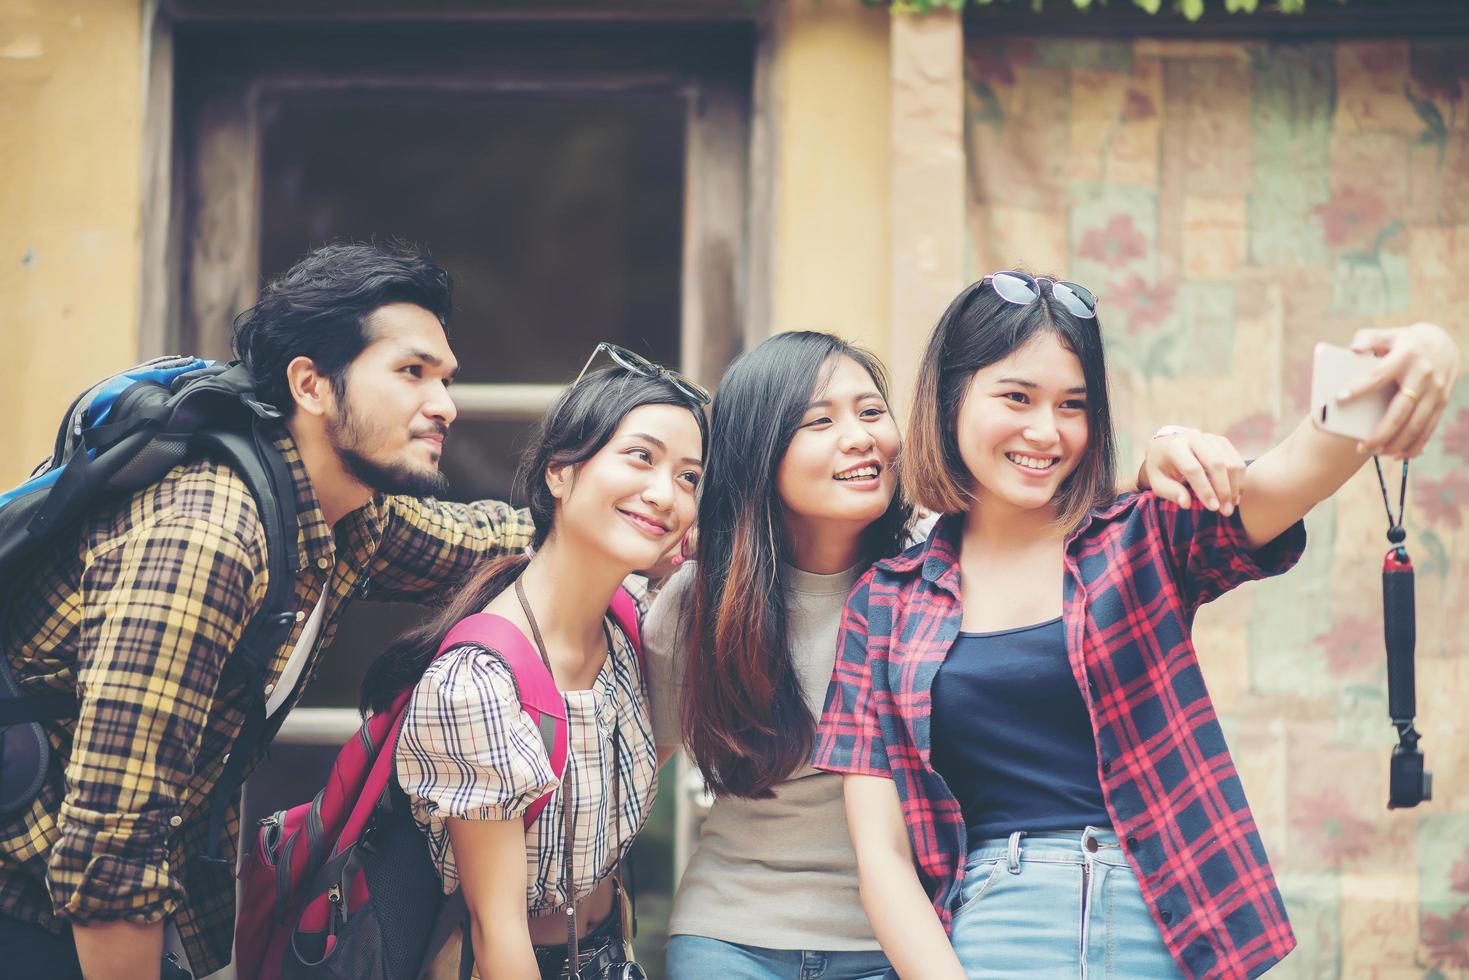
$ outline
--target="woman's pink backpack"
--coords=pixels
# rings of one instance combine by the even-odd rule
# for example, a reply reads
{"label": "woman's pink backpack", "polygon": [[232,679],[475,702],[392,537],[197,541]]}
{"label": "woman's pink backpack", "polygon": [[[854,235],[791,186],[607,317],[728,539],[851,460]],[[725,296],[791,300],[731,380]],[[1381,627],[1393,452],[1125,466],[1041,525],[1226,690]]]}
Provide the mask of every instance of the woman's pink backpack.
{"label": "woman's pink backpack", "polygon": [[[241,892],[235,938],[237,976],[243,980],[338,980],[414,980],[464,918],[464,905],[459,895],[445,896],[425,838],[411,815],[408,799],[393,777],[394,749],[412,691],[404,691],[388,710],[372,715],[339,752],[326,784],[311,802],[276,813],[260,822],[255,842],[240,868]],[[477,614],[464,619],[446,636],[439,653],[469,641],[500,652],[514,675],[524,709],[538,725],[554,771],[563,774],[569,753],[564,702],[541,658],[515,625],[497,615]],[[635,603],[626,590],[618,589],[609,611],[643,661]],[[548,803],[550,792],[533,803],[523,819],[528,829]]]}

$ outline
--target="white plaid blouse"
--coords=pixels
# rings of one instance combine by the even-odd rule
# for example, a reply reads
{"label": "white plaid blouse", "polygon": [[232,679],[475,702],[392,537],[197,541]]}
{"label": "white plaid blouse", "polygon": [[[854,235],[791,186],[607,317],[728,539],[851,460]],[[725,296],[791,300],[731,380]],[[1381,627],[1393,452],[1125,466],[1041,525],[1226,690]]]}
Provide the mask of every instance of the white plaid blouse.
{"label": "white plaid blouse", "polygon": [[[427,836],[446,894],[458,886],[459,878],[444,819],[520,820],[535,799],[557,785],[539,731],[521,708],[512,675],[498,655],[476,644],[463,644],[436,658],[414,689],[396,751],[397,778],[412,802],[414,817]],[[651,810],[657,787],[656,753],[648,708],[633,647],[609,617],[606,624],[614,643],[592,689],[562,692],[568,714],[569,759],[566,774],[572,788],[576,854],[572,886],[576,902],[586,897],[626,851]],[[561,878],[565,851],[562,792],[557,788],[543,811],[526,833],[528,914],[535,915],[566,907]],[[621,740],[620,812],[614,827],[612,810],[613,727]],[[620,838],[621,854],[611,853]]]}

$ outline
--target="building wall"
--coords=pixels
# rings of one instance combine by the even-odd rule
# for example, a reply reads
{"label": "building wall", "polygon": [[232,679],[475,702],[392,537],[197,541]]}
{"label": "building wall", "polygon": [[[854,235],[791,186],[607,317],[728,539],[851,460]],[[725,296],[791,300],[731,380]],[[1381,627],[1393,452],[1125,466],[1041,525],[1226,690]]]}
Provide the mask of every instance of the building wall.
{"label": "building wall", "polygon": [[[1074,279],[1098,293],[1125,461],[1161,422],[1182,422],[1229,434],[1246,453],[1258,453],[1286,434],[1307,411],[1312,346],[1320,339],[1346,343],[1356,328],[1435,319],[1469,346],[1464,313],[1469,296],[1469,121],[1463,81],[1469,42],[1296,44],[971,39],[966,46],[965,106],[970,278],[1017,265]],[[1439,435],[1411,472],[1406,541],[1417,565],[1418,708],[1437,799],[1413,811],[1387,811],[1387,761],[1394,738],[1387,720],[1380,584],[1386,518],[1371,465],[1307,519],[1311,546],[1300,566],[1280,580],[1249,586],[1202,611],[1196,632],[1201,658],[1301,945],[1277,972],[1281,977],[1441,977],[1469,969],[1469,728],[1461,709],[1469,690],[1463,640],[1469,629],[1469,476],[1469,385],[1461,384]]]}
{"label": "building wall", "polygon": [[138,0],[0,0],[0,343],[0,414],[8,420],[0,430],[0,486],[16,483],[49,451],[58,418],[83,384],[137,358],[138,336],[143,61]]}
{"label": "building wall", "polygon": [[820,329],[834,332],[869,347],[885,358],[888,354],[889,250],[889,17],[885,10],[856,3],[791,0],[775,4],[772,19],[775,50],[770,107],[775,145],[773,160],[772,327],[776,330]]}

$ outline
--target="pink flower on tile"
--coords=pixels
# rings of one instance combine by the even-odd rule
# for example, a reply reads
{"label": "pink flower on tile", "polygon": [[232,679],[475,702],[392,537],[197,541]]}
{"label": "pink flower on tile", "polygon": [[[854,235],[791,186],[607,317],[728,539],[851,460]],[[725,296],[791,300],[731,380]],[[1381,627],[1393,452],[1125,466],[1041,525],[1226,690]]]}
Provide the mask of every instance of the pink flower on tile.
{"label": "pink flower on tile", "polygon": [[1445,452],[1458,457],[1469,463],[1469,409],[1460,409],[1451,422],[1445,426],[1443,434],[1443,443]]}
{"label": "pink flower on tile", "polygon": [[1335,191],[1329,201],[1312,209],[1322,220],[1327,244],[1334,248],[1361,248],[1370,245],[1377,234],[1391,220],[1386,207],[1380,196],[1369,190],[1360,190],[1354,187],[1344,187]]}
{"label": "pink flower on tile", "polygon": [[1145,255],[1147,251],[1147,239],[1137,228],[1130,215],[1115,215],[1103,228],[1093,228],[1085,233],[1078,251],[1079,255],[1102,263],[1110,268],[1117,268]]}
{"label": "pink flower on tile", "polygon": [[1246,417],[1236,422],[1225,430],[1223,434],[1243,453],[1248,454],[1262,451],[1270,446],[1274,437],[1276,426],[1276,419],[1271,413],[1261,412]]}
{"label": "pink flower on tile", "polygon": [[1148,96],[1135,90],[1129,90],[1125,100],[1122,112],[1122,119],[1127,122],[1136,122],[1154,118],[1159,115],[1152,99]]}
{"label": "pink flower on tile", "polygon": [[1385,73],[1401,69],[1404,60],[1401,55],[1398,43],[1390,42],[1383,44],[1362,45],[1359,49],[1360,53],[1359,60],[1360,65],[1372,74]]}
{"label": "pink flower on tile", "polygon": [[1439,479],[1419,478],[1413,482],[1413,499],[1424,522],[1448,526],[1458,529],[1463,526],[1463,506],[1469,503],[1469,473],[1454,471]]}
{"label": "pink flower on tile", "polygon": [[1450,873],[1449,883],[1452,890],[1463,893],[1469,893],[1469,849],[1466,849],[1463,856],[1453,867]]}
{"label": "pink flower on tile", "polygon": [[1330,630],[1316,637],[1316,642],[1323,646],[1329,668],[1334,675],[1353,672],[1363,667],[1380,661],[1384,655],[1382,625],[1380,619],[1349,614],[1337,619]]}
{"label": "pink flower on tile", "polygon": [[1461,80],[1469,73],[1456,49],[1446,46],[1432,46],[1424,45],[1416,48],[1411,56],[1410,78],[1425,97],[1450,103],[1458,103],[1462,96]]}
{"label": "pink flower on tile", "polygon": [[1469,970],[1469,903],[1446,916],[1426,914],[1422,917],[1420,936],[1433,966],[1442,969]]}
{"label": "pink flower on tile", "polygon": [[967,45],[964,57],[967,77],[993,85],[1011,86],[1015,84],[1017,79],[1015,68],[1033,63],[1035,56],[1034,43],[1028,39],[1015,38],[996,42]]}
{"label": "pink flower on tile", "polygon": [[1106,295],[1108,308],[1119,311],[1125,317],[1129,332],[1135,335],[1144,335],[1157,331],[1174,310],[1177,288],[1173,284],[1149,285],[1139,276],[1134,275],[1127,281],[1113,286]]}
{"label": "pink flower on tile", "polygon": [[1375,827],[1372,821],[1363,818],[1352,812],[1351,806],[1340,791],[1332,789],[1314,797],[1301,800],[1299,811],[1291,821],[1329,863],[1338,864],[1345,860],[1367,856],[1373,850]]}

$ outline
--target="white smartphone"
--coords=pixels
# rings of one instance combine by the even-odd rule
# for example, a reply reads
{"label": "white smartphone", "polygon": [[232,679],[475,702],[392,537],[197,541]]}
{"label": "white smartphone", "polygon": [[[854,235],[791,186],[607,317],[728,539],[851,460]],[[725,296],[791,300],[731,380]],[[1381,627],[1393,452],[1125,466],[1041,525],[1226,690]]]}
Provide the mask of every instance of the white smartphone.
{"label": "white smartphone", "polygon": [[1346,404],[1339,404],[1336,398],[1337,393],[1356,384],[1370,373],[1380,360],[1371,353],[1358,353],[1349,349],[1321,342],[1315,345],[1314,353],[1311,400],[1313,422],[1323,431],[1362,441],[1370,435],[1384,415],[1398,387],[1394,384],[1372,391]]}

